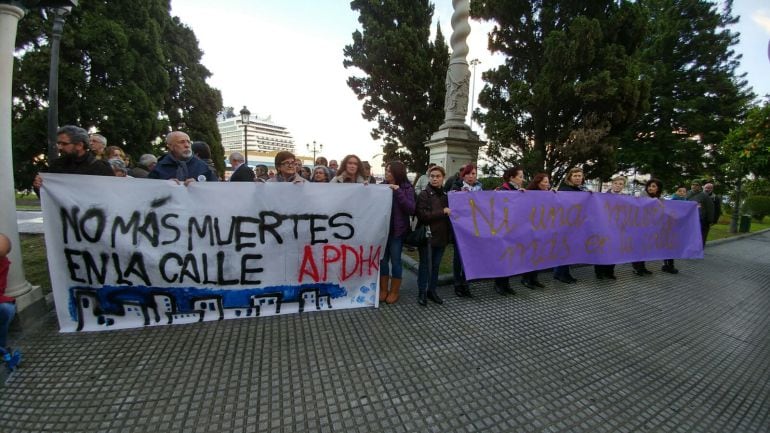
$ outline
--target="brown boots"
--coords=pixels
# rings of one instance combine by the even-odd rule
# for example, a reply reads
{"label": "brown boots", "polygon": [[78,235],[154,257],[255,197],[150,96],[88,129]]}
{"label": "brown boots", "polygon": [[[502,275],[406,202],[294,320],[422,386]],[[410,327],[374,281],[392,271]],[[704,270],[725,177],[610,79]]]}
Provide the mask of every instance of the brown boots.
{"label": "brown boots", "polygon": [[393,304],[397,302],[399,298],[399,295],[401,283],[402,280],[399,278],[392,278],[391,281],[390,292],[387,297],[385,302],[389,304]]}
{"label": "brown boots", "polygon": [[380,303],[385,302],[389,294],[389,283],[390,277],[388,276],[380,276],[380,284],[379,301]]}
{"label": "brown boots", "polygon": [[387,304],[392,304],[398,301],[401,283],[402,280],[399,278],[391,278],[388,276],[380,276],[380,286],[379,301],[389,303]]}

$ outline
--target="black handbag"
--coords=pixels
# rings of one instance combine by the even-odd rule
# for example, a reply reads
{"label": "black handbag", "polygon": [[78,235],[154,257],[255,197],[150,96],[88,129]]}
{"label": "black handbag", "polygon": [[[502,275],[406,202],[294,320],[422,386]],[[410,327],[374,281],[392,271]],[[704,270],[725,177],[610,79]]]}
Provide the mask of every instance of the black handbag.
{"label": "black handbag", "polygon": [[427,226],[421,223],[417,223],[416,227],[410,230],[404,239],[404,244],[408,246],[417,247],[421,247],[427,245]]}

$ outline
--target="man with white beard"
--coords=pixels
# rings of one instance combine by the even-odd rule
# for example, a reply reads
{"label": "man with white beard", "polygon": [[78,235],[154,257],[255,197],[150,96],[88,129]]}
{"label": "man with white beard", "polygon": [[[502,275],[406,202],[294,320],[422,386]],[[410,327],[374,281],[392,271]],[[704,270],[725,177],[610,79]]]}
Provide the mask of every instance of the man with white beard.
{"label": "man with white beard", "polygon": [[199,181],[218,181],[217,176],[205,162],[195,156],[192,151],[190,138],[186,133],[179,131],[173,131],[167,135],[166,142],[168,153],[159,159],[156,166],[148,175],[148,179],[168,179],[188,185],[192,182]]}

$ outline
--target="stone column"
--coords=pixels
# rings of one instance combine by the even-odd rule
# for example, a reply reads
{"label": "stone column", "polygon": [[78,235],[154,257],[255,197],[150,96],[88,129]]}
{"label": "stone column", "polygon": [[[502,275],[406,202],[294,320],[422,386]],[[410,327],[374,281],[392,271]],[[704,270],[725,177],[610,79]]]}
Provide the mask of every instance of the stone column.
{"label": "stone column", "polygon": [[9,238],[13,245],[9,259],[12,263],[9,274],[6,295],[16,298],[18,316],[24,322],[27,317],[38,315],[45,310],[45,304],[40,287],[31,285],[26,279],[23,267],[16,212],[13,170],[11,122],[12,117],[12,85],[13,59],[18,22],[25,14],[25,10],[13,5],[0,3],[0,231]]}
{"label": "stone column", "polygon": [[479,148],[483,143],[465,122],[465,118],[468,110],[471,73],[466,59],[469,50],[466,41],[470,33],[469,16],[469,0],[453,0],[453,6],[454,10],[451,21],[453,32],[450,39],[452,53],[446,77],[445,118],[443,123],[426,144],[430,151],[430,161],[444,167],[448,176],[454,173],[463,165],[469,162],[476,162]]}

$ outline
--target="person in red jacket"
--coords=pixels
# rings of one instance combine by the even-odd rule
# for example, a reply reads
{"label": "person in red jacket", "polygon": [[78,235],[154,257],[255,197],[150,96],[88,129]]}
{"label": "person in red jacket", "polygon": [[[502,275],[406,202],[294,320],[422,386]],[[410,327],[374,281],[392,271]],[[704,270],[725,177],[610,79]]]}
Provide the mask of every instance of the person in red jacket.
{"label": "person in red jacket", "polygon": [[7,287],[7,280],[10,266],[10,262],[7,256],[11,250],[11,243],[6,235],[0,233],[0,353],[5,354],[6,350],[7,337],[9,326],[15,315],[15,299],[11,297],[5,296],[5,291]]}

